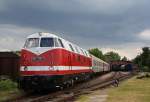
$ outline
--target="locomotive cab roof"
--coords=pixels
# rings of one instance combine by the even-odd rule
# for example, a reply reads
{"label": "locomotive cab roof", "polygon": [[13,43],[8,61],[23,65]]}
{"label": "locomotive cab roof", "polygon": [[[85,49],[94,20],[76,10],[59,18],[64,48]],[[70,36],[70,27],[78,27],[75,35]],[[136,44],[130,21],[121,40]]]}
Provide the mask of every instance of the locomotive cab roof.
{"label": "locomotive cab roof", "polygon": [[27,38],[34,38],[47,37],[58,38],[58,36],[54,35],[56,34],[42,32],[37,32],[39,33],[35,33],[33,34],[28,36]]}
{"label": "locomotive cab roof", "polygon": [[[90,57],[89,52],[86,50],[81,48],[77,45],[70,42],[56,35],[51,33],[39,32],[38,33],[34,33],[34,34],[28,36],[27,39],[32,39],[33,38],[34,39],[35,38],[36,41],[36,39],[37,38],[41,38],[39,39],[44,38],[56,38],[61,39],[61,40],[63,44],[63,48],[65,49],[73,52],[76,53],[87,56],[88,57]],[[37,41],[37,42],[35,41],[37,43],[38,42],[37,46],[37,47],[41,46],[39,44],[39,41]],[[26,47],[26,43],[24,48],[28,48],[30,47]],[[41,44],[41,39],[40,42]],[[52,46],[55,47],[57,46]],[[72,46],[72,50],[71,48]]]}

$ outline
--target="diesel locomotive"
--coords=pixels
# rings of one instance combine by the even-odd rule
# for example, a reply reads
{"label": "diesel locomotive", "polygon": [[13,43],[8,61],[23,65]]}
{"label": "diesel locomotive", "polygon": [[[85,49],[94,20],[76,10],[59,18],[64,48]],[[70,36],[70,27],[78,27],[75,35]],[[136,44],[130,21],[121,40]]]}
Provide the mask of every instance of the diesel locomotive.
{"label": "diesel locomotive", "polygon": [[96,74],[110,71],[110,67],[109,64],[100,59],[90,55],[88,51],[62,38],[50,33],[39,32],[28,36],[24,45],[24,46],[21,51],[21,58],[20,77],[20,81],[19,83],[21,88],[25,90],[30,90],[49,89],[57,87],[61,87],[60,88],[72,85],[74,85],[74,83],[83,81],[87,80],[94,74]]}

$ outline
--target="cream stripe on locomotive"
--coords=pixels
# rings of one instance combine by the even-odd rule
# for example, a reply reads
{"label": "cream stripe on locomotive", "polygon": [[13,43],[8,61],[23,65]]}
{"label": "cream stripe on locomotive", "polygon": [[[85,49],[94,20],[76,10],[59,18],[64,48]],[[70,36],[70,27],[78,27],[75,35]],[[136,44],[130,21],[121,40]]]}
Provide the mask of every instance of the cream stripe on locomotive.
{"label": "cream stripe on locomotive", "polygon": [[28,67],[22,66],[20,69],[20,71],[52,71],[61,70],[59,71],[66,70],[81,70],[92,69],[92,67],[88,67],[78,66],[26,66]]}

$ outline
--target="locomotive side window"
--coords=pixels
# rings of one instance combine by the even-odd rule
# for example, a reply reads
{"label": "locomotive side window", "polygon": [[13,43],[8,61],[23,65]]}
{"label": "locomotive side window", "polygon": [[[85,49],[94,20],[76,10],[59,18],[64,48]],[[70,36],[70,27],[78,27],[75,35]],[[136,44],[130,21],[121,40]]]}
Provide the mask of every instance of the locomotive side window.
{"label": "locomotive side window", "polygon": [[86,51],[88,57],[90,57],[89,52]]}
{"label": "locomotive side window", "polygon": [[77,53],[79,53],[79,51],[77,47],[75,47]]}
{"label": "locomotive side window", "polygon": [[60,47],[64,48],[64,46],[61,40],[56,38],[54,39],[55,45],[55,47]]}
{"label": "locomotive side window", "polygon": [[55,45],[54,43],[55,47],[60,47],[60,45],[57,38],[54,38],[54,41]]}
{"label": "locomotive side window", "polygon": [[62,39],[58,39],[58,41],[60,45],[60,46],[64,48],[64,46],[61,40]]}
{"label": "locomotive side window", "polygon": [[79,54],[82,54],[81,51],[82,50],[78,47]]}
{"label": "locomotive side window", "polygon": [[83,55],[85,55],[83,50],[81,49]]}
{"label": "locomotive side window", "polygon": [[88,56],[87,52],[85,51],[86,56]]}
{"label": "locomotive side window", "polygon": [[53,47],[54,45],[54,39],[52,38],[41,38],[40,48],[41,47]]}
{"label": "locomotive side window", "polygon": [[71,44],[69,44],[70,49],[74,52],[74,50]]}
{"label": "locomotive side window", "polygon": [[39,45],[39,38],[31,38],[27,39],[27,40],[24,46],[26,48],[38,47]]}

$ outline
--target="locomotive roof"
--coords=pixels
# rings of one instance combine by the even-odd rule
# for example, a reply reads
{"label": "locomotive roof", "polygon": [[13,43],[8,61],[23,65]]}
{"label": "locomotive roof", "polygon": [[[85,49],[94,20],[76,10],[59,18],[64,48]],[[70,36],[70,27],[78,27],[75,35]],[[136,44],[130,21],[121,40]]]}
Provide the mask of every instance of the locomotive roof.
{"label": "locomotive roof", "polygon": [[59,38],[65,40],[65,42],[67,42],[77,47],[78,47],[83,50],[87,52],[88,54],[89,52],[88,51],[82,48],[75,44],[70,42],[70,41],[64,39],[56,35],[51,33],[42,32],[38,32],[33,34],[32,34],[27,37],[28,38],[37,38],[46,37]]}
{"label": "locomotive roof", "polygon": [[35,33],[28,36],[27,38],[33,38],[46,37],[54,37],[58,38],[58,36],[54,35],[56,34],[42,32],[37,32],[39,33]]}
{"label": "locomotive roof", "polygon": [[[72,43],[56,35],[51,33],[39,32],[37,33],[35,33],[28,36],[27,38],[35,38],[46,37],[59,38],[64,40],[69,43],[74,44]],[[78,46],[75,44],[73,45],[75,45]]]}

